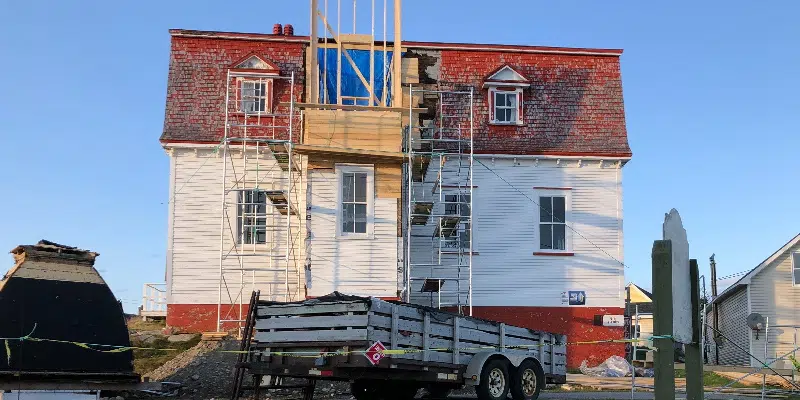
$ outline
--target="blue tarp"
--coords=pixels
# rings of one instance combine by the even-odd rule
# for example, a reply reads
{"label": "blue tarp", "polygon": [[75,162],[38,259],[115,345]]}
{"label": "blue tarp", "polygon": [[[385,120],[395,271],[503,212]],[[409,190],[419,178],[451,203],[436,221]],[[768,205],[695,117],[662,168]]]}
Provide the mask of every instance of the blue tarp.
{"label": "blue tarp", "polygon": [[[347,51],[364,77],[369,82],[369,64],[370,54],[369,50],[346,50],[342,49],[341,59],[341,96],[368,97],[369,95],[367,88],[360,80],[354,69],[343,53]],[[336,86],[337,82],[336,76],[337,64],[337,49],[318,49],[318,56],[320,79],[319,85],[320,89],[320,103],[334,104],[338,103]],[[392,51],[387,51],[387,63],[384,67],[383,52],[375,50],[374,55],[374,92],[379,102],[383,95],[383,79],[391,65]],[[391,97],[391,73],[387,82],[387,102]],[[368,100],[359,100],[358,105],[369,105]],[[327,86],[327,101],[323,99],[325,86]],[[322,79],[327,70],[327,83]],[[352,101],[346,101],[342,104],[353,104]],[[325,57],[325,51],[327,51],[327,61]]]}

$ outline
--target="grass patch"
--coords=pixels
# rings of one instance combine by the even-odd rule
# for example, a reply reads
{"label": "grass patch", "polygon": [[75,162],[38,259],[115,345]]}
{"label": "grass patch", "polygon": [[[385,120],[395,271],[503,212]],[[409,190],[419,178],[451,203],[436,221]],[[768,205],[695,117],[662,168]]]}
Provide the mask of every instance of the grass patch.
{"label": "grass patch", "polygon": [[[159,337],[149,343],[145,343],[141,341],[133,339],[132,345],[138,347],[147,347],[153,349],[139,349],[133,350],[134,360],[134,369],[136,373],[145,374],[154,370],[174,358],[179,354],[195,346],[200,342],[201,336],[198,334],[188,341],[184,342],[169,342],[166,337]],[[173,350],[159,350],[161,349],[175,349]]]}
{"label": "grass patch", "polygon": [[159,331],[165,328],[165,320],[152,320],[145,321],[141,318],[137,316],[134,316],[127,321],[129,331]]}
{"label": "grass patch", "polygon": [[[703,383],[705,387],[720,387],[725,386],[734,381],[735,380],[717,374],[711,371],[704,371]],[[728,387],[735,388],[760,388],[762,385],[748,385],[738,382]],[[686,373],[684,369],[675,369],[675,378],[686,378]],[[767,387],[773,387],[769,383]]]}

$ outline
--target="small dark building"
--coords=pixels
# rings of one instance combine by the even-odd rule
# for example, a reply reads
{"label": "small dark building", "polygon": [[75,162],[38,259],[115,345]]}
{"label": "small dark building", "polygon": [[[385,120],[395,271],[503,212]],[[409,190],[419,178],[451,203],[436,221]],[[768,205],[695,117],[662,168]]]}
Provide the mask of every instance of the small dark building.
{"label": "small dark building", "polygon": [[28,337],[22,340],[7,340],[0,348],[0,381],[85,380],[106,380],[138,382],[139,378],[133,371],[133,357],[130,351],[107,352],[113,348],[87,344],[130,346],[127,327],[122,307],[93,265],[97,253],[42,240],[35,245],[21,245],[11,250],[15,263],[0,281],[0,338]]}

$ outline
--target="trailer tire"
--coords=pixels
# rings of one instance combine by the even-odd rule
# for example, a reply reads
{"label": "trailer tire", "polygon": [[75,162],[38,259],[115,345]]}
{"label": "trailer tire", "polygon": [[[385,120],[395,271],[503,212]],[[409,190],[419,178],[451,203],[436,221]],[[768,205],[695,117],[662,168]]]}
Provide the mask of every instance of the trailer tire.
{"label": "trailer tire", "polygon": [[508,361],[500,358],[495,358],[487,361],[483,366],[481,372],[480,382],[476,389],[477,395],[479,400],[501,400],[506,398],[509,392],[509,388],[510,384],[508,368]]}
{"label": "trailer tire", "polygon": [[525,359],[512,373],[511,386],[510,391],[514,400],[534,400],[538,398],[541,390],[545,382],[544,374],[542,369],[538,362],[530,359]]}

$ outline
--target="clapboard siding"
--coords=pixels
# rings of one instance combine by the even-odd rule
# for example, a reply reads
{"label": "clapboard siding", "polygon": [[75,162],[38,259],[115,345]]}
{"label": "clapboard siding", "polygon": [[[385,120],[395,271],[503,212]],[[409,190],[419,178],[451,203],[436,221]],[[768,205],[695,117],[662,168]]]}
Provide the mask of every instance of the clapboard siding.
{"label": "clapboard siding", "polygon": [[320,296],[336,291],[354,295],[392,297],[397,296],[397,248],[399,244],[397,233],[397,198],[374,198],[374,235],[371,239],[337,238],[337,225],[338,189],[335,169],[310,170],[310,190],[311,244],[309,252],[311,261],[311,286],[308,290],[308,296]]}
{"label": "clapboard siding", "polygon": [[[474,209],[473,250],[479,254],[473,256],[473,304],[477,306],[563,306],[561,293],[572,290],[586,291],[586,307],[624,307],[622,236],[621,170],[615,162],[586,161],[568,160],[545,160],[477,157],[474,168],[473,204]],[[571,188],[571,211],[567,217],[574,256],[545,256],[532,254],[538,251],[537,192],[534,187]],[[436,241],[421,237],[412,239],[412,263],[425,263],[438,258]],[[443,205],[438,203],[439,195],[432,192],[432,182],[413,194],[417,200],[429,199],[435,202],[433,214],[443,213]],[[426,226],[414,226],[412,233],[431,236],[436,223],[432,217]],[[445,176],[454,177],[457,170],[457,161],[447,161],[444,166]],[[434,180],[440,164],[435,159],[425,181]],[[418,301],[428,303],[428,296],[418,294],[420,289],[416,287],[411,291]],[[411,271],[414,277],[424,276],[429,273],[421,267]],[[455,276],[456,268],[439,271],[441,275]],[[443,260],[454,262],[455,256]],[[456,184],[455,178],[445,184]]]}
{"label": "clapboard siding", "polygon": [[[747,286],[742,286],[738,291],[717,305],[719,329],[725,337],[729,338],[733,343],[729,343],[724,339],[716,339],[710,329],[707,337],[710,341],[710,359],[713,364],[717,358],[715,352],[719,350],[719,365],[749,365],[749,356],[742,349],[750,349],[749,337],[750,333],[746,323],[748,313]],[[707,317],[709,322],[713,321],[713,312],[710,312]]]}
{"label": "clapboard siding", "polygon": [[[756,312],[768,318],[771,326],[781,325],[785,327],[771,327],[769,334],[769,345],[767,355],[769,359],[781,356],[793,349],[795,330],[789,326],[800,326],[800,288],[792,286],[792,253],[800,251],[800,243],[781,253],[775,260],[752,277],[750,284],[750,290],[751,312]],[[751,349],[758,358],[764,358],[764,336],[763,332],[756,341],[753,336]],[[784,368],[792,368],[790,361],[778,361],[776,366]],[[752,365],[756,365],[756,361],[752,360]]]}
{"label": "clapboard siding", "polygon": [[[168,241],[172,245],[168,258],[168,294],[170,304],[217,304],[219,292],[220,244],[222,206],[221,202],[223,165],[223,155],[214,153],[211,148],[188,149],[176,148],[170,153],[174,166],[171,199],[174,203]],[[243,297],[246,304],[250,290],[261,290],[264,296],[278,300],[286,299],[285,272],[287,265],[285,259],[273,259],[262,257],[241,257],[243,267],[259,269],[256,271],[226,271],[225,276],[227,287],[223,286],[223,303],[238,303],[240,299],[240,282],[244,281]],[[269,155],[263,155],[257,163],[254,151],[250,151],[247,176],[241,183],[242,187],[258,187],[264,189],[285,189],[287,179],[280,179],[284,174]],[[239,252],[271,252],[284,255],[287,241],[285,231],[268,238],[269,245],[239,245]],[[236,221],[236,206],[230,203],[227,219],[223,220],[223,245],[225,249],[232,249],[235,243]],[[234,176],[242,179],[244,163],[239,149],[233,149],[233,158],[227,158],[227,177],[229,188],[235,181]],[[290,274],[290,294],[294,300],[299,296],[296,260],[302,260],[302,240],[298,241],[296,253],[289,264]],[[225,268],[239,268],[239,258],[228,256],[224,262]],[[285,225],[287,218],[274,211],[270,223]],[[293,217],[293,232],[299,235],[299,221]],[[236,193],[229,193],[228,203],[236,202]],[[298,201],[303,199],[302,187],[298,186]],[[257,166],[259,171],[249,171]]]}

